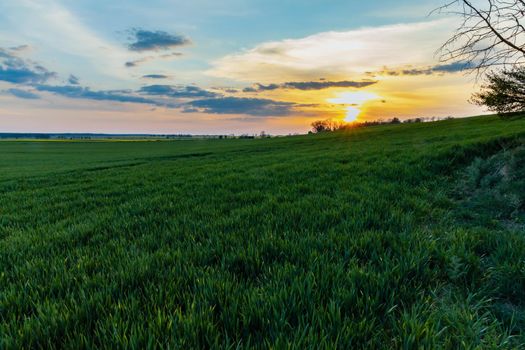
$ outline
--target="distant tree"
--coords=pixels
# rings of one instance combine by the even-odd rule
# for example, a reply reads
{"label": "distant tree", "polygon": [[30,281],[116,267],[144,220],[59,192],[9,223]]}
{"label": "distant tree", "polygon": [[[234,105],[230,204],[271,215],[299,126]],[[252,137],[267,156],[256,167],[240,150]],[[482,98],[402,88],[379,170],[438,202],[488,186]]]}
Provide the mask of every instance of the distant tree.
{"label": "distant tree", "polygon": [[326,132],[327,131],[331,131],[328,126],[326,121],[325,121],[317,120],[319,121],[315,121],[311,124],[312,128],[312,131],[316,133]]}
{"label": "distant tree", "polygon": [[480,73],[484,73],[487,68],[500,67],[507,69],[525,63],[525,26],[524,22],[525,12],[525,0],[486,0],[481,2],[476,0],[453,0],[436,10],[438,11],[455,14],[463,18],[455,33],[440,49],[442,61],[463,62]]}
{"label": "distant tree", "polygon": [[348,127],[348,123],[342,122],[344,121],[334,120],[329,120],[329,123],[332,131],[344,130],[345,129]]}
{"label": "distant tree", "polygon": [[508,113],[525,112],[525,67],[518,67],[510,70],[504,70],[500,72],[491,72],[487,74],[487,80],[479,93],[474,94],[472,100],[475,104],[487,107],[489,111],[497,112],[500,116],[505,117]]}
{"label": "distant tree", "polygon": [[390,124],[400,124],[401,122],[399,118],[396,117],[394,118],[390,121]]}
{"label": "distant tree", "polygon": [[316,133],[334,131],[345,129],[347,126],[347,124],[341,121],[340,121],[329,119],[325,120],[321,120],[315,121],[311,124],[312,128],[312,131]]}
{"label": "distant tree", "polygon": [[412,119],[407,119],[402,122],[404,123],[422,123],[424,120],[424,118],[414,118]]}

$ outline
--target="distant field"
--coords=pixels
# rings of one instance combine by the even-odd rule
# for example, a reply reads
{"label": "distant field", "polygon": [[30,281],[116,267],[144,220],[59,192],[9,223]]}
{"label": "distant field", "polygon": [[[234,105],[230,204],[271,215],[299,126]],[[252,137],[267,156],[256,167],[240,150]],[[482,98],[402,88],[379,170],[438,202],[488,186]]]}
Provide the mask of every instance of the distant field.
{"label": "distant field", "polygon": [[494,116],[428,123],[371,127],[329,134],[253,140],[183,140],[151,142],[0,142],[0,348],[205,348],[270,347],[279,348],[519,348],[525,346],[525,181],[525,119],[503,122]]}

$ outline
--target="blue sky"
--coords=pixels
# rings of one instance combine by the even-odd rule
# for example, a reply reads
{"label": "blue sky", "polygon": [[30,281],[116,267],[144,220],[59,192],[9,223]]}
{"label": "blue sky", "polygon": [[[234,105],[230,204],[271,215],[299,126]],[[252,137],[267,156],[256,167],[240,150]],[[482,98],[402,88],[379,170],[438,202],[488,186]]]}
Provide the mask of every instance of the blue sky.
{"label": "blue sky", "polygon": [[449,63],[439,62],[433,53],[451,33],[456,23],[454,19],[436,15],[427,15],[443,1],[388,0],[376,1],[323,0],[225,0],[221,1],[201,0],[104,1],[100,0],[18,0],[0,3],[0,131],[96,132],[215,133],[270,131],[276,133],[305,132],[311,120],[325,118],[344,119],[350,110],[358,110],[360,120],[394,117],[465,115],[480,112],[466,102],[469,92],[475,88],[473,81]]}

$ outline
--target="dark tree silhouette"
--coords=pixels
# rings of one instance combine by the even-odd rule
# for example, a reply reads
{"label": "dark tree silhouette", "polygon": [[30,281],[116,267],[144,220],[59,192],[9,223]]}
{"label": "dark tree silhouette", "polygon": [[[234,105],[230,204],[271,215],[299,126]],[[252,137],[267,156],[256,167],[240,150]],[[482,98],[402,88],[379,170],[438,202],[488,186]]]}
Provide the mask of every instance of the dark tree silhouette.
{"label": "dark tree silhouette", "polygon": [[482,1],[472,0],[454,0],[437,9],[438,12],[451,13],[458,15],[462,18],[461,24],[452,37],[440,48],[441,61],[463,62],[468,63],[469,67],[477,71],[478,75],[485,72],[488,68],[499,67],[506,69],[515,67],[525,62],[525,0],[486,0]]}
{"label": "dark tree silhouette", "polygon": [[491,72],[487,74],[487,82],[482,87],[480,92],[473,95],[472,101],[477,104],[487,106],[490,111],[496,112],[503,117],[509,116],[509,113],[521,112],[525,111],[525,67],[517,67],[510,70],[504,70],[500,72]]}
{"label": "dark tree silhouette", "polygon": [[315,121],[311,124],[313,132],[318,133],[322,132],[329,131],[327,126],[326,121],[322,121],[318,120],[319,121]]}
{"label": "dark tree silhouette", "polygon": [[398,118],[397,117],[393,118],[390,122],[390,124],[400,124],[401,122],[402,121]]}
{"label": "dark tree silhouette", "polygon": [[347,123],[335,120],[328,119],[326,120],[321,120],[315,121],[311,124],[313,133],[316,133],[333,131],[342,130],[346,128],[347,127]]}

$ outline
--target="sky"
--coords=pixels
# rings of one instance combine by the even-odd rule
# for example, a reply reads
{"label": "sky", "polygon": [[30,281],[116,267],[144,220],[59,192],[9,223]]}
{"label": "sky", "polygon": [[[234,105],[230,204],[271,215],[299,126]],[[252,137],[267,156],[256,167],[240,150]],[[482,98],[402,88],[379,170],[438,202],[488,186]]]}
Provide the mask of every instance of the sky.
{"label": "sky", "polygon": [[450,37],[457,25],[457,18],[430,12],[443,4],[442,0],[213,0],[18,0],[0,2],[0,132],[64,132],[194,134],[253,134],[263,131],[273,134],[303,133],[309,131],[311,121],[322,119],[357,121],[397,118],[464,116],[480,114],[484,111],[469,103],[469,97],[479,86],[474,76],[464,73],[465,64],[457,62],[440,62],[436,51]]}

